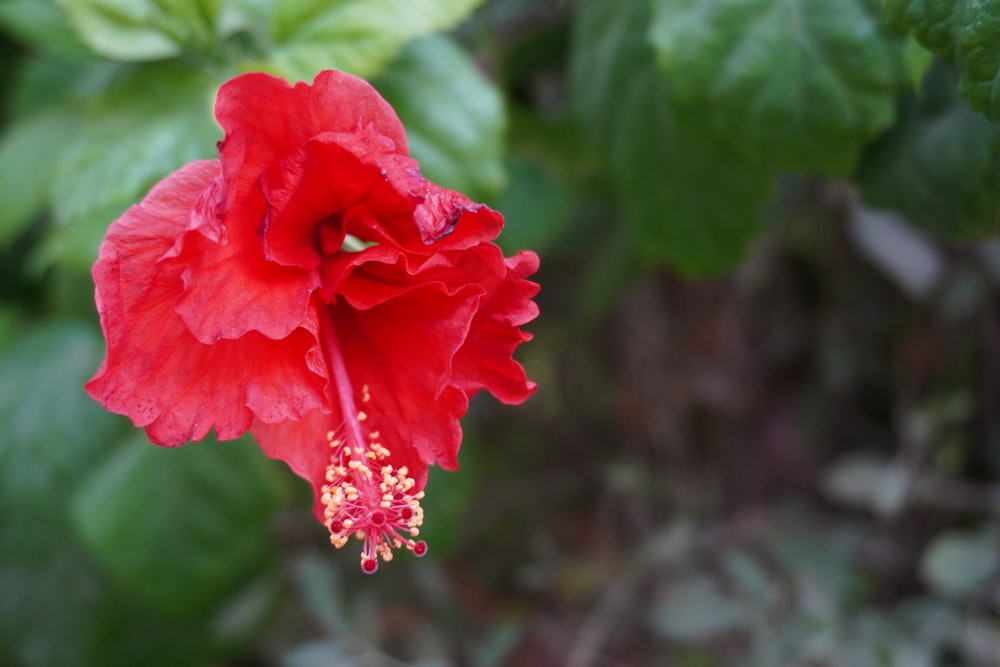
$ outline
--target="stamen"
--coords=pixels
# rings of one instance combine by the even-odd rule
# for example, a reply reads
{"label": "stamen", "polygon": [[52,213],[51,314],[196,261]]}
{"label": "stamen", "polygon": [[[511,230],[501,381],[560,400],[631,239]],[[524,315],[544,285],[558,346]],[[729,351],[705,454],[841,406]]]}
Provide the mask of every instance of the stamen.
{"label": "stamen", "polygon": [[390,452],[379,444],[377,449],[370,447],[359,457],[354,449],[341,447],[332,453],[326,475],[331,482],[323,487],[326,517],[331,542],[337,549],[345,545],[352,534],[363,542],[361,565],[364,572],[371,573],[377,570],[379,558],[387,562],[392,559],[392,548],[406,548],[420,557],[427,552],[426,542],[415,540],[423,521],[423,512],[419,502],[424,492],[412,493],[415,482],[409,475],[405,466],[396,469],[390,464],[381,465],[376,473],[370,464],[374,463],[369,454],[375,454],[377,458],[386,458]]}

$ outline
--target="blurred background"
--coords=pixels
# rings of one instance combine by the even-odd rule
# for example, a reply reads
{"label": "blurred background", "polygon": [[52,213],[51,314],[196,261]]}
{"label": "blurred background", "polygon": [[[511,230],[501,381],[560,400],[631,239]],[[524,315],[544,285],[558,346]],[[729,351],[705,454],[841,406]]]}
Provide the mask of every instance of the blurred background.
{"label": "blurred background", "polygon": [[[1000,46],[989,32],[1000,2],[930,4],[897,0],[577,0],[0,0],[0,665],[6,667],[143,666],[698,667],[946,667],[1000,665],[1000,284],[998,104],[990,94],[1000,64]],[[398,110],[425,176],[504,212],[504,250],[535,249],[542,257],[535,338],[517,353],[540,389],[526,405],[511,409],[480,395],[466,418],[459,473],[432,472],[425,499],[427,558],[402,556],[371,577],[360,573],[355,546],[335,552],[311,514],[308,486],[245,440],[157,449],[124,418],[104,412],[81,388],[104,355],[89,269],[108,224],[181,163],[216,156],[212,104],[218,84],[243,71],[264,70],[307,82],[322,68],[339,68],[370,79]]]}

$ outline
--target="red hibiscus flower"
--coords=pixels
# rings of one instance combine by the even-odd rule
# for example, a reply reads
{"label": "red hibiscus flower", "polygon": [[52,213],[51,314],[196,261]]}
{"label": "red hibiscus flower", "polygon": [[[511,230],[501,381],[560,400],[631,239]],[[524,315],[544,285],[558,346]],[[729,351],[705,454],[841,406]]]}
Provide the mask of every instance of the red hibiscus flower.
{"label": "red hibiscus flower", "polygon": [[190,163],[156,185],[144,200],[111,225],[93,270],[97,303],[108,354],[86,390],[107,409],[127,415],[158,445],[173,446],[204,437],[213,427],[221,439],[233,439],[250,430],[268,455],[282,460],[315,487],[315,511],[338,548],[353,534],[363,540],[361,567],[370,573],[402,546],[422,556],[427,546],[417,539],[428,464],[455,470],[461,438],[459,419],[467,410],[469,397],[483,388],[508,405],[523,402],[535,388],[511,354],[529,335],[518,328],[536,316],[536,284],[525,279],[537,270],[538,256],[528,251],[507,259],[492,241],[502,229],[501,214],[426,181],[408,154],[404,130],[392,109],[367,83],[344,73],[325,71],[311,83],[291,85],[265,74],[248,74],[229,81],[219,91],[215,114],[225,133],[217,160]]}

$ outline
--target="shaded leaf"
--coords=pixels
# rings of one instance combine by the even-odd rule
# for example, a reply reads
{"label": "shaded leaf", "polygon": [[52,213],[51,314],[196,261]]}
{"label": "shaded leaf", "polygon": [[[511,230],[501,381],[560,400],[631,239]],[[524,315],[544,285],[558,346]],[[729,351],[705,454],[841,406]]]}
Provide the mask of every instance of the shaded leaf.
{"label": "shaded leaf", "polygon": [[273,3],[270,18],[270,29],[275,48],[264,63],[254,64],[293,80],[311,81],[320,69],[336,69],[367,77],[377,74],[400,53],[403,46],[412,39],[452,27],[480,4],[481,0],[413,0],[401,3],[391,0],[292,0]]}
{"label": "shaded leaf", "polygon": [[[91,329],[73,323],[25,327],[12,341],[9,331],[0,360],[0,420],[4,425],[4,435],[0,442],[0,592],[0,663],[29,667],[92,665],[85,654],[92,618],[82,613],[102,593],[102,586],[85,555],[72,538],[66,507],[83,471],[99,457],[121,423],[85,395],[82,386],[99,362],[103,344]],[[5,312],[4,321],[16,319]]]}
{"label": "shaded leaf", "polygon": [[498,241],[508,254],[529,248],[543,254],[555,249],[561,237],[568,233],[574,221],[573,214],[578,206],[579,187],[575,184],[559,178],[541,165],[524,159],[514,158],[508,164],[510,180],[507,188],[495,203],[498,210],[502,211],[505,217],[504,229]]}
{"label": "shaded leaf", "polygon": [[477,69],[469,55],[454,42],[441,35],[413,41],[373,84],[393,106],[403,122],[411,153],[420,163],[421,171],[427,178],[447,188],[456,190],[476,200],[488,199],[502,189],[506,180],[502,160],[505,116],[501,94]]}
{"label": "shaded leaf", "polygon": [[697,140],[678,125],[671,111],[671,94],[665,77],[658,71],[652,49],[644,39],[651,17],[647,1],[634,0],[612,3],[596,0],[584,0],[576,17],[572,66],[572,81],[575,106],[584,122],[586,132],[604,162],[638,246],[648,259],[662,261],[691,276],[721,272],[740,260],[750,239],[759,229],[758,209],[769,197],[774,180],[769,170]]}
{"label": "shaded leaf", "polygon": [[883,11],[895,27],[902,31],[911,31],[923,45],[958,68],[960,75],[958,90],[974,109],[983,113],[995,123],[1000,122],[1000,2],[991,0],[883,0]]}
{"label": "shaded leaf", "polygon": [[955,96],[953,76],[943,67],[933,71],[921,96],[909,100],[896,127],[870,151],[858,174],[864,198],[873,205],[894,209],[923,229],[953,238],[965,239],[982,237],[996,230],[1000,200],[1000,179],[996,176],[1000,167],[1000,143],[997,131],[992,124]]}
{"label": "shaded leaf", "polygon": [[175,449],[155,447],[140,434],[123,444],[105,464],[89,475],[75,500],[73,519],[81,537],[105,569],[134,596],[173,616],[199,618],[218,606],[223,598],[270,561],[274,544],[266,529],[280,496],[274,465],[248,440],[222,444],[209,440]]}
{"label": "shaded leaf", "polygon": [[684,119],[723,143],[754,158],[784,168],[806,172],[845,173],[853,164],[861,146],[892,122],[897,88],[907,78],[902,58],[904,41],[888,31],[878,11],[878,0],[716,0],[654,0],[655,12],[650,37],[656,48],[660,66],[672,81],[674,100]]}

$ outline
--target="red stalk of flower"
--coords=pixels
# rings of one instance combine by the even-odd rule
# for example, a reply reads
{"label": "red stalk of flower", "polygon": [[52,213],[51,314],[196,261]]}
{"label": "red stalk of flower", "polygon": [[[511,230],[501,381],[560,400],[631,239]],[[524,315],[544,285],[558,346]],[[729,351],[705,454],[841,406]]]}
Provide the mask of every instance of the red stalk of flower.
{"label": "red stalk of flower", "polygon": [[225,132],[217,160],[190,163],[168,177],[110,226],[94,268],[97,304],[109,351],[86,390],[108,409],[129,416],[157,444],[172,446],[203,438],[213,427],[221,439],[236,438],[250,429],[267,455],[282,460],[315,487],[314,511],[339,549],[353,533],[363,541],[361,568],[370,573],[398,547],[423,555],[427,545],[416,539],[423,516],[420,506],[428,464],[455,470],[468,397],[484,388],[509,405],[523,402],[535,389],[512,355],[517,346],[531,337],[519,328],[535,317],[537,255],[527,251],[507,259],[492,241],[503,227],[500,214],[426,181],[407,152],[404,131],[392,109],[367,83],[349,75],[327,70],[308,84],[291,85],[264,74],[245,74],[222,86],[215,113]]}

